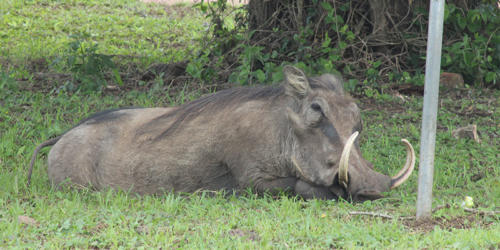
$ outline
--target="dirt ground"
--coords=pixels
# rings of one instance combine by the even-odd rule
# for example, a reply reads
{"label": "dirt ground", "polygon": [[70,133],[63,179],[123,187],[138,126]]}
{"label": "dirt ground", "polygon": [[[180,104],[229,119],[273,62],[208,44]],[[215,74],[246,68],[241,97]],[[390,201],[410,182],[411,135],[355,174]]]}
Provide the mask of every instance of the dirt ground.
{"label": "dirt ground", "polygon": [[437,226],[443,230],[447,230],[451,231],[454,229],[469,229],[475,227],[479,227],[486,228],[493,224],[495,220],[492,216],[490,220],[486,220],[483,215],[473,214],[468,215],[451,217],[450,218],[438,217],[423,221],[417,221],[413,219],[409,220],[403,220],[402,222],[404,226],[414,232],[418,232],[427,233],[433,231]]}

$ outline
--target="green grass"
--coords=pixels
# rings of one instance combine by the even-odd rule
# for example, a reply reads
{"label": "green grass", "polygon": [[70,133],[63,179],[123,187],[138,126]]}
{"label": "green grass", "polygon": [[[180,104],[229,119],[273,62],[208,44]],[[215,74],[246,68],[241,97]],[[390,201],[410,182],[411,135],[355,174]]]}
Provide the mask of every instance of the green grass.
{"label": "green grass", "polygon": [[137,0],[88,0],[84,1],[70,0],[53,1],[49,0],[2,0],[0,4],[0,57],[5,61],[18,66],[37,59],[51,59],[62,54],[67,49],[67,45],[71,40],[70,35],[83,35],[88,36],[90,41],[99,43],[99,53],[117,55],[127,58],[141,65],[182,60],[188,52],[196,50],[197,39],[201,38],[206,28],[203,24],[203,16],[195,9],[172,6],[164,6],[156,4],[145,4]]}
{"label": "green grass", "polygon": [[[42,1],[0,1],[0,84],[0,248],[167,248],[232,248],[242,249],[265,248],[403,248],[465,248],[480,249],[500,247],[500,217],[465,213],[460,205],[465,196],[472,196],[478,210],[500,210],[500,138],[500,91],[472,91],[458,99],[451,95],[443,96],[438,117],[434,195],[434,206],[450,205],[435,212],[429,226],[418,225],[401,217],[414,216],[417,187],[417,173],[401,187],[388,193],[385,199],[353,204],[343,201],[304,201],[289,197],[257,197],[251,193],[238,197],[207,193],[186,195],[174,194],[141,197],[121,191],[53,190],[48,182],[46,156],[49,149],[44,149],[36,161],[31,188],[26,188],[26,175],[31,153],[37,144],[70,128],[81,119],[99,110],[127,106],[170,106],[194,99],[207,92],[203,84],[169,89],[159,81],[147,91],[132,90],[118,94],[91,93],[87,94],[58,91],[59,82],[48,82],[55,90],[49,93],[29,86],[36,86],[31,65],[41,58],[51,60],[65,52],[69,33],[88,32],[100,45],[101,53],[123,56],[122,65],[143,67],[155,62],[177,61],[189,56],[188,51],[196,47],[196,43],[185,42],[171,53],[167,52],[174,41],[196,41],[205,19],[196,11],[184,5],[165,13],[165,7],[133,1],[108,0],[102,1]],[[419,149],[422,97],[408,97],[404,103],[390,97],[359,100],[364,122],[361,144],[365,159],[373,162],[377,171],[394,175],[403,164],[405,151],[399,139],[407,138],[412,142],[418,155]],[[477,143],[469,139],[454,139],[450,133],[454,128],[477,123],[482,143]],[[396,219],[350,215],[349,211],[368,211],[390,214]],[[35,225],[22,224],[17,216],[28,216],[36,221]],[[156,36],[165,43],[158,46],[154,39],[145,39],[146,35]],[[182,17],[181,12],[192,15]]]}

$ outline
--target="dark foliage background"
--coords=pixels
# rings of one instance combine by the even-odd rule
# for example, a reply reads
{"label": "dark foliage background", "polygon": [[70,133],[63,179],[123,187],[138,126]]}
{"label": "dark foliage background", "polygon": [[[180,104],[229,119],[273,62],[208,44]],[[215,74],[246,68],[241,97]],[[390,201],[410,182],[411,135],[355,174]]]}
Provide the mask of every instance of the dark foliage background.
{"label": "dark foliage background", "polygon": [[[429,5],[429,1],[364,0],[250,0],[248,5],[237,9],[229,7],[226,0],[219,0],[212,3],[203,3],[198,6],[212,19],[212,33],[204,42],[204,47],[198,56],[187,65],[187,72],[194,77],[206,80],[229,81],[244,84],[277,81],[281,79],[280,73],[282,65],[292,63],[311,73],[335,72],[343,74],[349,80],[347,88],[358,89],[370,88],[380,91],[403,84],[423,86]],[[462,74],[466,84],[481,87],[500,87],[500,9],[496,1],[477,1],[451,0],[446,2],[443,44],[442,71]],[[233,17],[235,22],[227,22],[227,16]]]}

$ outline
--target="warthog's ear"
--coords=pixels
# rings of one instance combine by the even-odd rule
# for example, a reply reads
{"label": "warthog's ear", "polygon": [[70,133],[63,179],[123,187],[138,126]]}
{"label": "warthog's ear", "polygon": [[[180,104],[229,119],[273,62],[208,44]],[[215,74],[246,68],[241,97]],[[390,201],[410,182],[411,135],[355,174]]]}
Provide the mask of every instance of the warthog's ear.
{"label": "warthog's ear", "polygon": [[301,70],[292,66],[288,65],[283,68],[283,71],[285,80],[285,84],[286,94],[292,96],[296,97],[301,98],[305,96],[309,93],[310,89],[310,85],[305,73]]}
{"label": "warthog's ear", "polygon": [[338,94],[340,95],[344,95],[343,81],[340,75],[324,74],[319,77],[319,79],[321,84],[325,85],[326,90],[327,89],[330,89],[334,91]]}

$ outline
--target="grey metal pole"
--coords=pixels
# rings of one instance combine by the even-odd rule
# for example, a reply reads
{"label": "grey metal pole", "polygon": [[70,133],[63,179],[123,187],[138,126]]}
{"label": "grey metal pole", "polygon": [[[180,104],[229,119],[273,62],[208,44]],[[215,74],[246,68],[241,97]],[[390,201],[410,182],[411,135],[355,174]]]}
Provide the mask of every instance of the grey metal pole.
{"label": "grey metal pole", "polygon": [[419,220],[429,218],[431,214],[432,200],[432,194],[434,163],[436,124],[438,101],[442,39],[443,30],[444,8],[444,0],[430,0],[430,9],[428,30],[427,51],[425,73],[424,102],[423,106],[422,125],[420,151],[419,176],[416,219]]}

